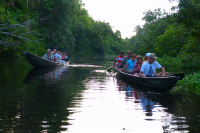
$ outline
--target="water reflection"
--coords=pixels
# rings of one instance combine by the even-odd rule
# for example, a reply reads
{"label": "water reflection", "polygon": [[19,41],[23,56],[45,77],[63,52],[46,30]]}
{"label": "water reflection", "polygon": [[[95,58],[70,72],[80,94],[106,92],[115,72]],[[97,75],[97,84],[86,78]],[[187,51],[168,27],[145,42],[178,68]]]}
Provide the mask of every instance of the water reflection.
{"label": "water reflection", "polygon": [[[102,79],[102,76],[97,76],[99,77],[93,78],[89,78],[83,81],[87,89],[81,93],[80,92],[81,101],[78,101],[80,106],[77,108],[69,108],[74,109],[74,113],[69,117],[69,122],[71,125],[67,127],[69,132],[86,132],[90,133],[94,132],[122,132],[126,129],[126,132],[149,132],[149,129],[153,127],[152,132],[163,132],[163,121],[162,123],[163,116],[165,117],[168,112],[165,112],[165,108],[156,101],[154,101],[148,96],[151,95],[147,92],[143,92],[130,86],[130,85],[114,77],[108,76]],[[148,123],[150,119],[153,123]],[[162,110],[161,114],[158,110]],[[141,127],[145,124],[145,128]],[[96,74],[99,75],[99,73]],[[95,77],[95,74],[93,76]]]}
{"label": "water reflection", "polygon": [[[176,129],[174,125],[172,130],[173,121],[175,120],[174,114],[176,114],[175,99],[171,93],[155,93],[137,88],[133,85],[111,76],[106,76],[104,79],[100,76],[95,78],[89,78],[83,81],[87,89],[79,94],[82,100],[74,101],[73,102],[79,103],[80,106],[76,108],[68,108],[74,110],[74,112],[69,118],[69,122],[71,125],[66,127],[68,131],[73,133],[81,131],[90,133],[95,132],[111,132],[118,132],[120,133],[125,131],[128,132],[135,132],[139,133],[148,132],[155,133],[166,132],[174,130],[180,130],[178,124]],[[93,72],[99,72],[101,71],[93,70]],[[189,127],[186,124],[185,127]]]}
{"label": "water reflection", "polygon": [[[194,95],[190,93],[180,93],[178,96],[170,93],[155,93],[129,83],[117,78],[113,75],[104,72],[105,68],[97,67],[105,62],[91,62],[89,67],[85,65],[80,67],[74,66],[73,65],[66,68],[46,68],[42,70],[34,69],[29,68],[22,63],[17,65],[9,63],[0,66],[0,72],[1,73],[0,80],[0,132],[49,132],[92,133],[116,133],[131,132],[140,133],[185,132],[199,132],[200,122],[200,108],[199,104],[200,100],[199,96]],[[92,66],[93,63],[97,66]]]}
{"label": "water reflection", "polygon": [[[177,96],[173,96],[170,92],[162,93],[158,93],[152,92],[147,89],[141,88],[129,82],[125,82],[117,78],[117,80],[119,91],[125,91],[126,98],[125,99],[129,101],[133,100],[136,104],[135,106],[135,110],[143,110],[143,114],[147,117],[143,120],[150,121],[161,121],[162,123],[163,132],[180,131],[189,132],[190,127],[187,123],[186,118],[182,116],[180,117],[176,116],[177,114],[176,110],[177,110],[175,101],[178,99],[180,100],[182,96],[175,95]],[[155,116],[159,116],[159,114],[161,114],[159,118]],[[156,131],[151,131],[154,132]]]}
{"label": "water reflection", "polygon": [[24,78],[24,83],[26,84],[31,82],[33,80],[38,78],[39,77],[43,77],[45,79],[47,87],[50,84],[54,84],[59,81],[61,76],[64,75],[68,75],[69,73],[69,67],[67,66],[60,66],[62,67],[58,67],[42,68],[34,68],[30,70],[26,76],[25,80]]}

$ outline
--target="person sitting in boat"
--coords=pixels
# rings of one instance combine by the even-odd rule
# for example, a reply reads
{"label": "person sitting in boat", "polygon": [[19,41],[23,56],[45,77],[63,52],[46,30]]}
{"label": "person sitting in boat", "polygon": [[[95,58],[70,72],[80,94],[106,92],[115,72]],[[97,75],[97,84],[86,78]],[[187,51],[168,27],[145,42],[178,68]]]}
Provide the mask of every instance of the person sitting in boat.
{"label": "person sitting in boat", "polygon": [[70,58],[70,54],[69,50],[68,50],[65,56],[68,56],[64,58],[67,58],[65,59]]}
{"label": "person sitting in boat", "polygon": [[146,55],[143,59],[143,63],[146,63],[144,62],[148,61],[149,55],[152,53],[146,53]]}
{"label": "person sitting in boat", "polygon": [[63,60],[65,57],[65,53],[63,52],[61,52],[61,56]]}
{"label": "person sitting in boat", "polygon": [[[122,51],[121,50],[120,55],[117,56],[115,60],[112,68],[114,68],[116,64],[117,61],[117,68],[119,68],[119,66],[121,63],[121,62],[124,58],[124,52]],[[122,65],[122,67],[123,67],[123,66]]]}
{"label": "person sitting in boat", "polygon": [[57,59],[54,53],[54,51],[52,51],[51,54],[53,54],[54,58],[54,60],[53,61],[58,63]]}
{"label": "person sitting in boat", "polygon": [[56,49],[54,49],[53,53],[54,51],[55,60],[53,61],[60,63],[66,63],[63,59],[62,61],[62,56],[58,54]]}
{"label": "person sitting in boat", "polygon": [[63,59],[68,59],[68,57],[69,55],[70,57],[70,54],[68,54],[68,56],[67,55],[67,53],[65,52],[62,53],[64,54]]}
{"label": "person sitting in boat", "polygon": [[137,61],[133,66],[133,71],[135,74],[133,75],[138,76],[139,76],[139,73],[142,66],[142,57],[141,56],[137,56]]}
{"label": "person sitting in boat", "polygon": [[47,49],[47,52],[42,58],[52,61],[54,61],[54,56],[55,55],[51,54],[51,50],[49,49]]}
{"label": "person sitting in boat", "polygon": [[[125,68],[127,73],[134,74],[134,72],[133,72],[133,66],[138,61],[136,60],[136,55],[135,54],[132,54],[131,59],[127,61],[126,65],[121,69],[121,71],[125,72]],[[126,68],[127,68],[127,69]]]}
{"label": "person sitting in boat", "polygon": [[[127,51],[127,56],[124,57],[124,58],[121,62],[119,66],[119,68],[123,68],[126,64],[127,61],[131,59],[132,51],[130,50]],[[119,69],[118,68],[118,70],[119,70]]]}
{"label": "person sitting in boat", "polygon": [[[149,77],[160,76],[165,77],[166,75],[166,73],[164,67],[163,67],[156,61],[155,61],[157,57],[156,56],[154,53],[151,53],[149,56],[149,60],[144,63],[143,64],[140,70],[139,75],[139,76],[144,77]],[[156,69],[161,69],[162,71],[161,73],[155,74]]]}

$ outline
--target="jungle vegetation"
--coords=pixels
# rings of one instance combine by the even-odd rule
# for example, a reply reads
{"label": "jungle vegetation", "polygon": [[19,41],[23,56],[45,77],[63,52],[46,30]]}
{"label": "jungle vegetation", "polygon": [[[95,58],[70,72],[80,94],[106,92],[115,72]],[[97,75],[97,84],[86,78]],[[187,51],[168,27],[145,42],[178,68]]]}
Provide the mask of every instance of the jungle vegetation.
{"label": "jungle vegetation", "polygon": [[[167,13],[158,8],[152,11],[150,10],[144,12],[144,17],[142,18],[146,23],[142,26],[138,25],[132,30],[136,32],[136,34],[129,38],[121,39],[121,32],[117,30],[114,32],[111,25],[106,22],[97,21],[90,17],[81,0],[2,0],[0,3],[0,55],[8,57],[20,56],[23,51],[29,51],[35,54],[40,55],[44,54],[46,48],[54,49],[55,48],[61,51],[70,50],[72,54],[75,53],[78,55],[103,56],[107,54],[113,54],[117,55],[120,51],[126,51],[130,49],[136,54],[144,55],[148,52],[152,52],[160,57],[164,56],[166,59],[175,58],[177,64],[175,64],[185,68],[193,69],[198,67],[200,62],[200,5],[200,1],[196,0],[179,0],[179,3],[177,7],[172,7],[172,13]],[[173,2],[175,0],[169,0],[169,2]]]}
{"label": "jungle vegetation", "polygon": [[55,49],[53,48],[63,51],[69,50],[73,53],[77,53],[77,55],[89,55],[94,56],[94,55],[117,54],[121,50],[125,50],[129,47],[122,44],[126,44],[121,37],[121,31],[113,31],[109,23],[106,22],[96,21],[90,16],[84,8],[84,4],[79,0],[4,0],[0,2],[0,51],[0,55],[8,57],[19,56],[22,54],[22,51],[29,51],[36,54],[41,55],[44,53],[46,48]]}

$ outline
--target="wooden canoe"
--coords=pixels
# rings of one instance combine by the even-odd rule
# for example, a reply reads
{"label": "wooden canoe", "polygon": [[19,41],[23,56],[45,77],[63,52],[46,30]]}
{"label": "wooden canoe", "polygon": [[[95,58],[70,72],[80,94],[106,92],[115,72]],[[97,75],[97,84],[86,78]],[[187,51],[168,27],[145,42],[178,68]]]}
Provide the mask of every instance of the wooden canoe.
{"label": "wooden canoe", "polygon": [[52,67],[61,66],[65,64],[63,63],[57,63],[50,61],[38,56],[33,54],[29,52],[24,52],[26,58],[29,63],[33,66],[37,68],[46,67]]}
{"label": "wooden canoe", "polygon": [[135,76],[131,74],[126,73],[119,71],[118,70],[118,75],[123,79],[135,84],[142,85],[143,89],[145,86],[145,88],[158,91],[159,92],[165,92],[170,90],[174,87],[178,80],[180,80],[184,77],[184,73],[177,74],[171,75],[170,75],[167,77],[141,77]]}
{"label": "wooden canoe", "polygon": [[69,58],[63,58],[65,59],[61,59],[67,62],[69,61]]}

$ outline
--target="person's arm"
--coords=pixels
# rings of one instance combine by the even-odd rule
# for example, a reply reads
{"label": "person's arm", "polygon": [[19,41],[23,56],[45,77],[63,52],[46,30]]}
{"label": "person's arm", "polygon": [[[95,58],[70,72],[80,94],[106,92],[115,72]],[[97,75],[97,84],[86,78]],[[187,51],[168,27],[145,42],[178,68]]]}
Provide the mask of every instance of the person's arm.
{"label": "person's arm", "polygon": [[122,65],[126,63],[125,60],[126,56],[121,62],[118,68],[121,68]]}
{"label": "person's arm", "polygon": [[47,59],[46,56],[47,58],[46,54],[41,58]]}
{"label": "person's arm", "polygon": [[139,68],[135,70],[133,71],[136,72],[140,71],[140,68]]}
{"label": "person's arm", "polygon": [[127,68],[128,64],[126,62],[126,65],[120,70],[122,71]]}
{"label": "person's arm", "polygon": [[136,66],[134,64],[133,69],[134,67],[134,72],[136,72],[140,71],[141,68],[139,64],[139,66],[136,70],[135,68]]}
{"label": "person's arm", "polygon": [[112,69],[113,68],[117,65],[116,64],[117,60],[115,59]]}
{"label": "person's arm", "polygon": [[156,71],[156,69],[154,73],[156,75],[157,74]]}
{"label": "person's arm", "polygon": [[122,64],[121,62],[118,68],[119,69],[122,65]]}
{"label": "person's arm", "polygon": [[60,62],[58,61],[56,56],[54,56],[55,60],[54,58],[55,62]]}
{"label": "person's arm", "polygon": [[140,70],[139,75],[141,77],[145,77],[147,76],[143,74],[145,71],[145,66],[147,65],[143,64]]}
{"label": "person's arm", "polygon": [[59,60],[63,58],[62,57],[61,55],[58,55],[58,58]]}
{"label": "person's arm", "polygon": [[145,74],[144,76],[142,71],[140,71],[139,74],[140,77],[146,77]]}
{"label": "person's arm", "polygon": [[162,75],[160,76],[165,77],[166,75],[166,73],[164,67],[159,68],[162,70]]}

